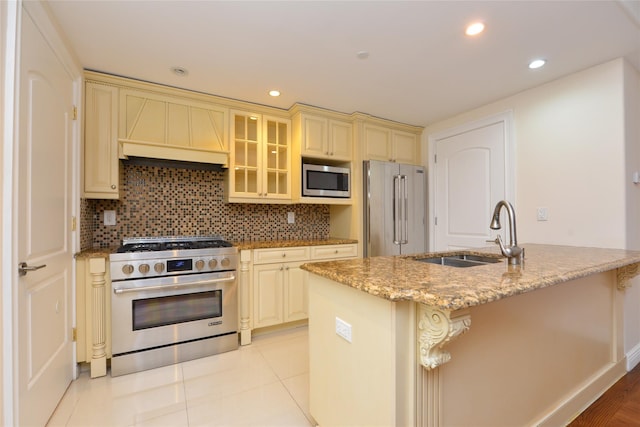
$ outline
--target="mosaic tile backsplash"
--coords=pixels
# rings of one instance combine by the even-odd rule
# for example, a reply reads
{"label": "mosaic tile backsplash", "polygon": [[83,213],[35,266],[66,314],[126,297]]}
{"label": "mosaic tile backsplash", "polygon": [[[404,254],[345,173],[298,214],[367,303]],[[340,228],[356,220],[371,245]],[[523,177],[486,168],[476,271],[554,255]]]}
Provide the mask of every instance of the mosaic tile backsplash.
{"label": "mosaic tile backsplash", "polygon": [[[189,235],[220,235],[227,240],[235,241],[297,239],[305,240],[329,238],[329,206],[300,204],[296,205],[244,204],[225,203],[224,198],[224,172],[128,164],[124,163],[122,167],[122,191],[120,200],[100,200],[82,199],[81,204],[81,250],[93,248],[119,246],[123,238],[134,237]],[[102,213],[106,210],[116,210],[116,226],[104,226]],[[295,212],[295,224],[287,224],[287,212]]]}

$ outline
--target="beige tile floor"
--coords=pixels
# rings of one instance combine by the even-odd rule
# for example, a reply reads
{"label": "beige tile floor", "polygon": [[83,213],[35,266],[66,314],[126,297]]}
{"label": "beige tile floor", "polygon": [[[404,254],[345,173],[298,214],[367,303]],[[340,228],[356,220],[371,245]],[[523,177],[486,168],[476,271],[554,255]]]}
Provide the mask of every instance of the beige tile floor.
{"label": "beige tile floor", "polygon": [[217,426],[315,426],[309,412],[309,372],[308,335],[306,326],[254,337],[253,343],[238,350],[169,366],[113,378],[109,375],[91,380],[88,372],[82,372],[77,380],[73,381],[47,425],[51,427],[64,426],[170,426],[174,427]]}

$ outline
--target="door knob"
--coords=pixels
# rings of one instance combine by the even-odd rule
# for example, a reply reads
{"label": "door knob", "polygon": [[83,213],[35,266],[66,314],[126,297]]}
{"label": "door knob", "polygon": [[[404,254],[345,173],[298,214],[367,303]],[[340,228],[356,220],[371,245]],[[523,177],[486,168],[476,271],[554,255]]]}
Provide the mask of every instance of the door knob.
{"label": "door knob", "polygon": [[30,266],[25,262],[21,262],[19,265],[19,276],[24,276],[30,271],[35,271],[40,269],[46,267],[46,264],[41,265],[37,266]]}

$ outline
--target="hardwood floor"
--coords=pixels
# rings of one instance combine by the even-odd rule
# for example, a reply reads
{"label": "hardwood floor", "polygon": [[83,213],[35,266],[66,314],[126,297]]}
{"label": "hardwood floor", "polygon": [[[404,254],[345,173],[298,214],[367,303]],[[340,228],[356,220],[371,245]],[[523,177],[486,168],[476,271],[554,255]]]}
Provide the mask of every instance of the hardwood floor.
{"label": "hardwood floor", "polygon": [[611,387],[607,392],[596,401],[572,422],[568,427],[590,426],[588,427],[607,426],[613,427],[624,426],[640,426],[640,364],[639,364]]}

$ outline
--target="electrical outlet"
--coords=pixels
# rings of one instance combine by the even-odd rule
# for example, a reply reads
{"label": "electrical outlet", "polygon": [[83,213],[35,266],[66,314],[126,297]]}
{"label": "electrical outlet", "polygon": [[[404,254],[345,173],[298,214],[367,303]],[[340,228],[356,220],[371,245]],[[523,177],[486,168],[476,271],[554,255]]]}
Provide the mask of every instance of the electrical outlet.
{"label": "electrical outlet", "polygon": [[287,215],[287,221],[290,225],[291,224],[295,223],[295,213],[293,212],[288,212]]}
{"label": "electrical outlet", "polygon": [[116,211],[114,210],[105,210],[104,213],[104,225],[109,226],[115,226],[116,224]]}
{"label": "electrical outlet", "polygon": [[336,334],[338,335],[347,341],[351,343],[352,341],[352,326],[348,323],[337,317],[336,318]]}
{"label": "electrical outlet", "polygon": [[537,220],[540,221],[547,221],[548,219],[548,209],[545,207],[541,207],[537,208]]}

